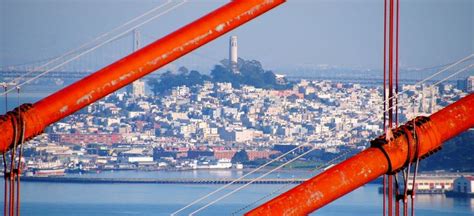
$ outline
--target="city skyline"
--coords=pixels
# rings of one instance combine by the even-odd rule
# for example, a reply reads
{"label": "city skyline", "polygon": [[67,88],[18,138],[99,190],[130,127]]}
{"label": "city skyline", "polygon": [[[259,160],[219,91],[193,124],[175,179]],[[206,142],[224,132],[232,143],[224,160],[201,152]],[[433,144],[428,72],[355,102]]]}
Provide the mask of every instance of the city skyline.
{"label": "city skyline", "polygon": [[[240,49],[241,56],[248,59],[259,59],[269,68],[279,70],[314,67],[321,65],[333,65],[354,68],[381,68],[381,63],[383,24],[379,19],[384,16],[382,3],[374,0],[367,0],[362,2],[346,1],[289,1],[282,7],[270,12],[259,19],[228,34],[224,37],[196,51],[194,56],[185,57],[175,62],[177,66],[183,65],[202,70],[209,69],[219,60],[226,57],[227,36],[238,35],[242,45]],[[117,3],[106,0],[91,2],[64,1],[36,2],[27,0],[21,1],[5,0],[0,5],[2,13],[1,26],[1,65],[17,64],[55,56],[90,40],[100,34],[163,2],[164,1],[144,1],[139,5],[125,0]],[[401,1],[401,34],[400,63],[402,68],[423,68],[447,63],[473,52],[472,0],[457,0],[453,1],[441,0],[427,2],[422,0],[413,2]],[[147,44],[207,12],[224,4],[227,1],[192,1],[173,12],[142,28],[143,44]],[[121,46],[130,47],[129,41],[121,41]],[[290,43],[279,43],[287,39]],[[268,50],[276,51],[269,55]],[[29,32],[29,34],[20,34],[20,32]]]}

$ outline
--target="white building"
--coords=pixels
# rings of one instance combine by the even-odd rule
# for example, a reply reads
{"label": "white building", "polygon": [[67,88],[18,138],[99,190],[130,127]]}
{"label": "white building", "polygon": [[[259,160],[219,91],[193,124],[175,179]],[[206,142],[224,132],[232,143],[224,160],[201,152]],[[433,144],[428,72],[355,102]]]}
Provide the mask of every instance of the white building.
{"label": "white building", "polygon": [[129,163],[142,162],[153,162],[153,157],[149,156],[131,156],[133,157],[128,157],[128,161]]}
{"label": "white building", "polygon": [[[416,180],[415,187],[416,189],[421,191],[438,190],[448,190],[448,191],[453,189],[454,179],[453,177],[442,177],[422,176],[418,176]],[[412,179],[410,178],[408,182],[408,188],[412,188]]]}
{"label": "white building", "polygon": [[131,84],[127,86],[127,93],[131,96],[136,98],[145,96],[145,82],[141,80],[137,80]]}
{"label": "white building", "polygon": [[255,134],[256,133],[252,130],[246,129],[233,129],[227,130],[226,128],[223,128],[219,129],[219,134],[221,139],[227,141],[233,141],[239,143],[249,141],[253,139]]}
{"label": "white building", "polygon": [[453,191],[459,193],[468,193],[473,194],[474,192],[474,176],[461,176],[461,177],[454,180],[454,186]]}
{"label": "white building", "polygon": [[467,79],[467,92],[474,92],[474,76],[469,76]]}
{"label": "white building", "polygon": [[233,36],[230,38],[229,49],[229,65],[231,66],[234,73],[238,73],[237,62],[238,64],[238,49],[237,36]]}

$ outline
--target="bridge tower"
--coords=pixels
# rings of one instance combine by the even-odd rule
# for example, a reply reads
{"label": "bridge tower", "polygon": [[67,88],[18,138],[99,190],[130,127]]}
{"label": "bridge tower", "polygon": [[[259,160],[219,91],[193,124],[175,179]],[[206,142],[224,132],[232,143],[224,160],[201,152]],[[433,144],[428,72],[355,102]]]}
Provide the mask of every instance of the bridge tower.
{"label": "bridge tower", "polygon": [[[139,79],[127,86],[127,93],[131,96],[135,98],[141,97],[145,96],[145,82],[141,79]],[[137,29],[136,28],[133,32],[133,52],[134,52],[138,51],[141,47],[141,40],[140,31]]]}

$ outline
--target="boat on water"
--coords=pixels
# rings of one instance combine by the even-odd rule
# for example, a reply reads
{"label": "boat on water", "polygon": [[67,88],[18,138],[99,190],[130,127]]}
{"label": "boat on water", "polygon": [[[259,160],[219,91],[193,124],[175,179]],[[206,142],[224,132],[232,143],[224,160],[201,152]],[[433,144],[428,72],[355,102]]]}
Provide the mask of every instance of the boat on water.
{"label": "boat on water", "polygon": [[64,176],[66,170],[63,168],[54,168],[50,169],[35,169],[31,171],[27,171],[25,174],[25,176],[34,176],[41,177],[58,176]]}

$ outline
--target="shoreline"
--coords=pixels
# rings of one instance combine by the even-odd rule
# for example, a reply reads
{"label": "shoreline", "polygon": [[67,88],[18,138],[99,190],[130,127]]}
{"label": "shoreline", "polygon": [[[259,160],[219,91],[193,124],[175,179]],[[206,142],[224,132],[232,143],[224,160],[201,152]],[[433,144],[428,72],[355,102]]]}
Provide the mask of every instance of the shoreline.
{"label": "shoreline", "polygon": [[[138,172],[151,173],[156,171],[131,170],[123,171],[124,170],[116,171],[109,170],[98,173],[93,172],[84,174],[81,176],[67,174],[60,176],[22,176],[20,181],[29,182],[41,182],[60,183],[103,184],[155,184],[228,184],[236,180],[235,184],[245,184],[251,181],[255,178],[249,178],[236,181],[240,176],[232,177],[207,177],[203,178],[193,177],[173,177],[169,178],[149,177],[134,178],[122,177],[101,177],[101,173],[128,172]],[[257,180],[251,184],[300,184],[318,174],[314,173],[309,177],[293,176],[265,178]],[[214,171],[219,172],[225,171],[232,172],[243,172],[243,173],[251,171],[253,169],[203,169],[199,170],[159,170],[162,172],[178,173],[183,172],[198,172],[203,171],[210,172]],[[457,177],[463,175],[473,175],[473,173],[423,173],[418,176],[421,178],[435,178]],[[382,184],[382,177],[379,177],[368,183],[372,185],[377,184]],[[295,170],[282,170],[282,173],[294,171]],[[300,172],[309,171],[304,169],[299,169]],[[262,169],[262,173],[269,170]]]}
{"label": "shoreline", "polygon": [[255,181],[251,184],[301,184],[308,179],[290,178],[283,178],[261,179],[256,180],[252,179],[242,179],[237,181],[236,182],[237,178],[172,178],[111,178],[89,177],[68,177],[64,176],[60,177],[56,176],[42,177],[25,176],[21,177],[21,182],[32,182],[55,183],[62,183],[85,184],[228,184],[234,182],[233,184],[246,184],[252,181]]}

